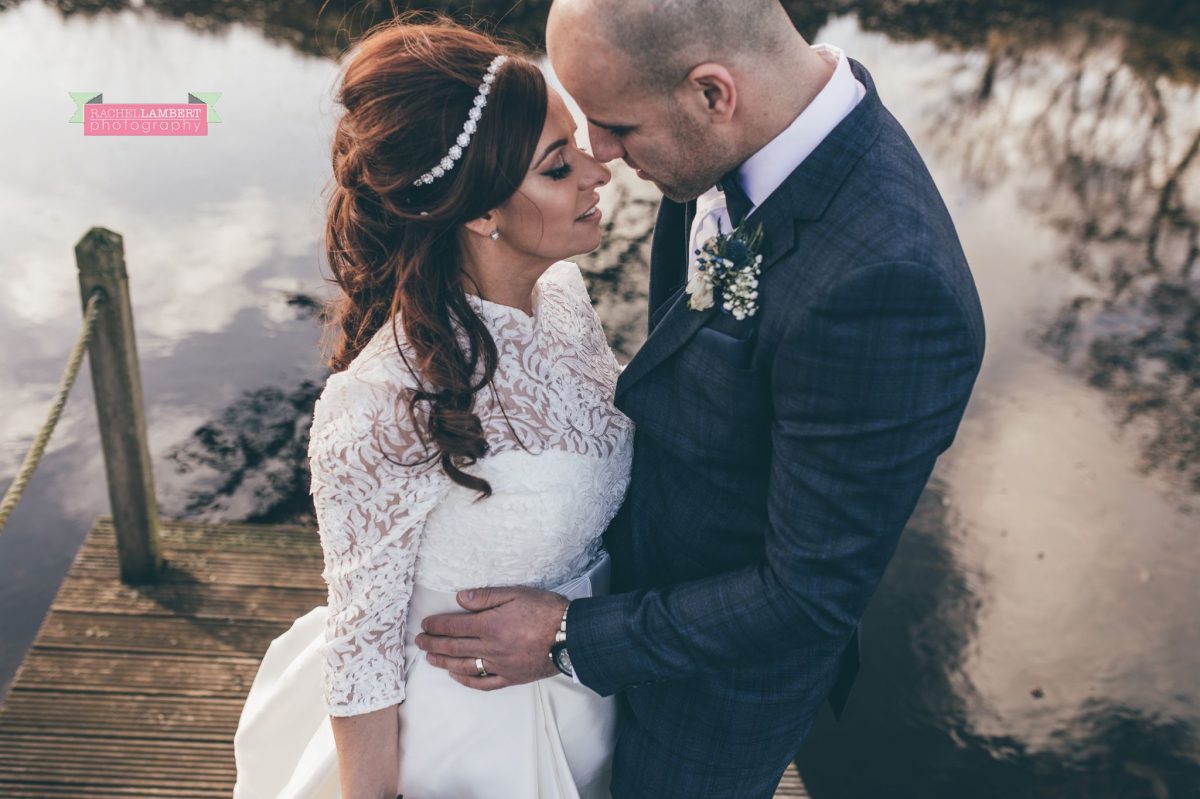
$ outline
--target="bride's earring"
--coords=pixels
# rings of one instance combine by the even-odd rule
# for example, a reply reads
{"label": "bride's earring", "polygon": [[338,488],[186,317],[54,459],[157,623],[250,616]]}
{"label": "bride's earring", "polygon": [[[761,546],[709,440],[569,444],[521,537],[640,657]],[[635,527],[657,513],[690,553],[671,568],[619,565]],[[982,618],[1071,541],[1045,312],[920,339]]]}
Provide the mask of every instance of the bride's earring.
{"label": "bride's earring", "polygon": [[498,229],[492,231],[490,235],[491,241],[497,241],[500,237],[500,233]]}

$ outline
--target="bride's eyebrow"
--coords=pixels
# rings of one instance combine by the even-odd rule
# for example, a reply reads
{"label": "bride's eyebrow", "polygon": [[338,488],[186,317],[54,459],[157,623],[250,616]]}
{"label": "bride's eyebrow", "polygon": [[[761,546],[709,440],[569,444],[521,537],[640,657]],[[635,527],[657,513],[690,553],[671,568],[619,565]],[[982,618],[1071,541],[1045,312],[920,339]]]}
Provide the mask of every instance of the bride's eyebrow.
{"label": "bride's eyebrow", "polygon": [[562,138],[553,142],[545,149],[540,157],[535,163],[533,167],[535,170],[540,166],[551,153],[561,147],[565,146],[568,142],[567,138]]}

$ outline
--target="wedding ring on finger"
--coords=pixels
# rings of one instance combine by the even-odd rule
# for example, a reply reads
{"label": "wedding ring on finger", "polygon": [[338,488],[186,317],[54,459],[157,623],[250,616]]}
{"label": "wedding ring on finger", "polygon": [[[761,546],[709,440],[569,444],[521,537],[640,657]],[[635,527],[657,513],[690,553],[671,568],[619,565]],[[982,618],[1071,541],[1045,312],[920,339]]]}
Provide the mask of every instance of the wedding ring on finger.
{"label": "wedding ring on finger", "polygon": [[482,657],[477,657],[473,660],[477,670],[477,676],[482,677],[490,676],[484,665]]}

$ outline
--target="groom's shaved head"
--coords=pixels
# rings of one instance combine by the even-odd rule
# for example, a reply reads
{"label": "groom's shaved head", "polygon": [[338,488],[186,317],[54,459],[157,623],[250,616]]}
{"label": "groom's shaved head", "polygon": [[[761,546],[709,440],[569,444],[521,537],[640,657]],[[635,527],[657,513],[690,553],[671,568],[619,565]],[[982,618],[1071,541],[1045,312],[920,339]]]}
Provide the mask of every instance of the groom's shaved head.
{"label": "groom's shaved head", "polygon": [[784,49],[796,31],[779,0],[555,0],[552,12],[564,26],[585,25],[591,27],[621,58],[630,69],[626,74],[640,89],[665,90],[677,85],[695,65],[705,62],[750,65]]}
{"label": "groom's shaved head", "polygon": [[788,125],[828,79],[827,64],[794,27],[780,0],[554,0],[546,27],[546,49],[555,74],[587,118],[589,139],[595,158],[604,162],[620,159],[677,203],[695,198]]}

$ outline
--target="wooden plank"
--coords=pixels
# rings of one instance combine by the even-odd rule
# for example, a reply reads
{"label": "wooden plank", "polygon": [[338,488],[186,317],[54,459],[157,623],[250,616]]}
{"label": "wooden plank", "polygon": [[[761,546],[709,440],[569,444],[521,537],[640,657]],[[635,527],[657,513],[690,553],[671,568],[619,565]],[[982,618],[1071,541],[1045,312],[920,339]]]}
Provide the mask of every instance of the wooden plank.
{"label": "wooden plank", "polygon": [[8,746],[6,739],[0,738],[0,756],[4,761],[8,778],[29,781],[80,780],[117,787],[142,784],[148,786],[169,784],[207,788],[218,788],[232,775],[233,747],[208,752],[183,744],[171,749],[157,749],[150,740],[122,741],[124,749],[88,747],[86,739],[75,739],[57,746],[35,739],[27,739],[27,747]]}
{"label": "wooden plank", "polygon": [[[318,577],[324,565],[321,553],[293,547],[281,546],[272,552],[253,549],[212,549],[197,545],[193,547],[179,547],[173,549],[175,563],[193,568],[229,568],[250,567],[277,570],[283,567],[289,570],[302,568],[309,576],[306,582],[313,582],[312,577]],[[107,567],[116,562],[116,554],[108,547],[101,544],[90,543],[81,548],[78,566]],[[212,547],[222,546],[219,541],[207,546]],[[308,571],[315,566],[315,572]]]}
{"label": "wooden plank", "polygon": [[[164,566],[175,574],[185,573],[195,581],[210,585],[313,590],[325,590],[320,578],[322,566],[318,563],[258,563],[252,558],[246,558],[238,562],[222,563],[220,558],[207,561],[182,564],[168,557]],[[108,563],[89,562],[82,563],[74,576],[80,578],[111,580],[115,567],[115,561]]]}
{"label": "wooden plank", "polygon": [[211,584],[185,581],[174,575],[162,584],[151,586],[131,586],[113,581],[73,575],[65,580],[51,609],[81,612],[98,608],[110,613],[153,616],[180,615],[195,618],[238,620],[265,620],[290,621],[326,601],[325,592],[316,592],[310,588],[288,588]]}
{"label": "wooden plank", "polygon": [[[260,657],[264,641],[269,641],[286,631],[291,624],[290,620],[244,619],[233,625],[226,619],[200,619],[173,615],[141,616],[124,613],[59,610],[49,615],[43,625],[36,647],[40,649],[65,649],[81,651],[106,651],[190,654],[238,655]],[[314,607],[324,603],[324,596],[311,600]]]}
{"label": "wooden plank", "polygon": [[74,783],[57,778],[49,782],[37,782],[6,780],[0,777],[0,796],[9,799],[137,799],[144,797],[155,799],[228,799],[231,791],[223,788],[210,790],[180,788],[173,785],[159,785],[151,787],[128,787],[96,786],[87,781]]}
{"label": "wooden plank", "polygon": [[0,736],[26,736],[60,734],[67,730],[81,737],[105,736],[111,739],[136,739],[151,737],[162,740],[202,740],[214,742],[228,742],[230,729],[235,728],[245,698],[150,696],[123,694],[85,694],[69,691],[16,689],[7,697]]}
{"label": "wooden plank", "polygon": [[775,794],[776,799],[790,799],[805,798],[809,797],[794,763],[786,770]]}
{"label": "wooden plank", "polygon": [[134,797],[228,799],[235,777],[231,741],[245,697],[267,645],[298,617],[326,601],[322,556],[315,530],[292,526],[220,525],[162,520],[159,527],[166,566],[158,584],[131,586],[120,583],[116,540],[110,519],[99,519],[85,539],[0,712],[0,796],[16,799],[130,799]]}
{"label": "wooden plank", "polygon": [[[164,581],[183,582],[180,575],[187,575],[189,580],[207,585],[224,585],[289,589],[324,590],[325,585],[321,577],[323,562],[310,560],[287,560],[277,557],[254,554],[240,557],[232,552],[212,557],[165,557]],[[73,577],[106,580],[115,580],[117,564],[116,558],[84,556],[74,571]]]}
{"label": "wooden plank", "polygon": [[[201,619],[170,615],[158,616],[140,616],[123,613],[57,610],[49,615],[44,623],[36,646],[40,649],[66,649],[82,651],[112,651],[157,653],[238,655],[260,657],[264,639],[268,642],[288,629],[291,620],[245,619],[234,625],[223,619]],[[323,600],[313,602],[314,606],[323,604]]]}
{"label": "wooden plank", "polygon": [[232,698],[244,697],[248,692],[258,664],[258,658],[179,655],[156,655],[109,653],[93,653],[34,649],[23,663],[20,687],[24,690],[55,690],[72,693],[81,692],[157,696]]}
{"label": "wooden plank", "polygon": [[[270,552],[282,549],[307,549],[319,546],[319,539],[315,530],[282,525],[250,525],[201,523],[164,520],[160,532],[164,544],[177,550],[197,547],[213,551],[224,548],[235,548],[240,551],[255,550]],[[115,534],[109,519],[100,519],[92,530],[88,538],[101,545],[115,544]]]}
{"label": "wooden plank", "polygon": [[[284,527],[255,530],[236,528],[228,530],[197,523],[184,526],[179,523],[164,523],[164,539],[175,551],[190,551],[208,553],[220,552],[233,547],[237,552],[260,552],[265,554],[307,556],[320,557],[319,538],[315,530],[303,532]],[[111,530],[97,528],[94,535],[89,536],[82,546],[96,550],[106,550],[115,540]]]}

